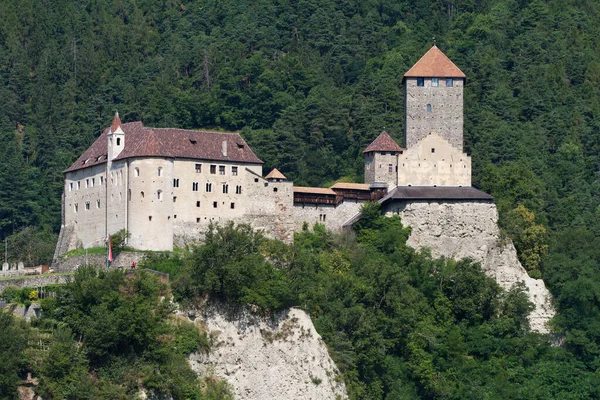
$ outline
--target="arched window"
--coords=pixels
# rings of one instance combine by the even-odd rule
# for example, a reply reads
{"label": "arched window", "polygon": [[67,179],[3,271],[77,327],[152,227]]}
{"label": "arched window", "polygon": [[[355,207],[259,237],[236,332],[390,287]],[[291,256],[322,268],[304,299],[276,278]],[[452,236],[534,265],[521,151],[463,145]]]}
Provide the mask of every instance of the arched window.
{"label": "arched window", "polygon": [[158,175],[159,177],[162,176],[162,172],[163,168],[161,167],[159,167],[158,170]]}
{"label": "arched window", "polygon": [[120,146],[121,142],[121,138],[117,138],[116,141],[117,146]]}
{"label": "arched window", "polygon": [[159,190],[157,192],[157,198],[158,200],[162,200],[162,192],[163,191]]}
{"label": "arched window", "polygon": [[135,176],[138,177],[139,177],[140,171],[138,170],[140,169],[136,167],[135,170]]}
{"label": "arched window", "polygon": [[431,104],[427,104],[426,107],[428,113],[431,112],[432,106],[431,108]]}

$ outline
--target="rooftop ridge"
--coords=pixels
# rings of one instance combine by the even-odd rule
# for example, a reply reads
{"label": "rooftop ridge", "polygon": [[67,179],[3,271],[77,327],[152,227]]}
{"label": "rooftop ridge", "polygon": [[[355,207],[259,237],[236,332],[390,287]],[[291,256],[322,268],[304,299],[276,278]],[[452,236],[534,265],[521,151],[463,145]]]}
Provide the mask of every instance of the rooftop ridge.
{"label": "rooftop ridge", "polygon": [[411,77],[437,77],[460,78],[466,78],[466,76],[440,49],[434,45],[404,74],[404,78]]}

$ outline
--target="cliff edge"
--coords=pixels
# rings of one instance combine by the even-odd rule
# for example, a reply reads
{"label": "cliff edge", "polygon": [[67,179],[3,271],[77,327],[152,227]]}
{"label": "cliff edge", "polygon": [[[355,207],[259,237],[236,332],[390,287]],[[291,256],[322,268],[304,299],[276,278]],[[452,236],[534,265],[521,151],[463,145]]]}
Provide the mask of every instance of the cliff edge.
{"label": "cliff edge", "polygon": [[535,306],[529,317],[530,326],[533,332],[550,333],[546,324],[555,314],[551,295],[545,286],[543,280],[531,278],[518,260],[516,250],[510,239],[501,239],[498,224],[498,213],[495,205],[491,203],[475,201],[471,202],[408,202],[400,212],[403,223],[413,228],[407,244],[416,249],[429,248],[433,256],[460,259],[469,258],[476,262],[480,262],[485,273],[496,280],[501,287],[509,290],[514,284],[523,281],[528,290],[529,298]]}
{"label": "cliff edge", "polygon": [[213,339],[213,346],[209,354],[191,354],[190,361],[192,368],[201,376],[215,375],[227,381],[232,388],[235,399],[245,400],[288,399],[347,399],[344,383],[339,379],[337,368],[329,356],[325,343],[316,331],[308,314],[301,310],[293,308],[279,313],[271,318],[263,317],[246,308],[233,312],[226,307],[215,303],[210,303],[201,310],[186,313],[192,318],[197,314]]}

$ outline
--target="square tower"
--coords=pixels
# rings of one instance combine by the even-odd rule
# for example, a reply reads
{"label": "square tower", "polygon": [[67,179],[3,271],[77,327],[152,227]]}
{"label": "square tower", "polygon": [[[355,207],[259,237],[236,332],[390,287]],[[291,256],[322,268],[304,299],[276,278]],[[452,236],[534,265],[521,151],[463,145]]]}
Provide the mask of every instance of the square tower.
{"label": "square tower", "polygon": [[404,147],[410,148],[423,138],[433,132],[437,133],[459,150],[463,150],[463,90],[466,76],[445,54],[434,45],[404,76],[405,98],[405,120]]}
{"label": "square tower", "polygon": [[384,131],[363,151],[365,159],[365,170],[364,175],[365,183],[371,184],[376,183],[386,183],[389,189],[396,187],[398,179],[398,156],[403,153],[404,149],[400,147],[388,133]]}

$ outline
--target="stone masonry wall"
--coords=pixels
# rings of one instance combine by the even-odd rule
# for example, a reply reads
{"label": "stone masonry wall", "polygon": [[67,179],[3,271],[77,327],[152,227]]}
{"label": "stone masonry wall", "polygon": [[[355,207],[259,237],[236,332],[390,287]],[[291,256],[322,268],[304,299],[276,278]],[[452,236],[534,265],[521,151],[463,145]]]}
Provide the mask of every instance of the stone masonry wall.
{"label": "stone masonry wall", "polygon": [[485,273],[496,280],[501,287],[509,289],[518,282],[524,282],[528,290],[529,298],[536,305],[529,318],[531,329],[541,333],[549,333],[546,324],[555,314],[550,293],[545,286],[543,280],[530,278],[518,260],[516,251],[510,239],[501,240],[497,223],[498,217],[495,205],[489,202],[425,202],[397,203],[385,210],[388,215],[398,212],[402,218],[404,224],[412,227],[412,232],[407,244],[416,249],[429,248],[433,256],[460,259],[469,258],[481,264]]}
{"label": "stone masonry wall", "polygon": [[[141,252],[122,252],[115,256],[111,266],[112,268],[126,268],[130,267],[132,262],[138,263],[145,257],[145,253]],[[85,256],[74,256],[64,259],[60,259],[53,264],[52,267],[56,272],[65,272],[74,271],[77,266],[81,266],[86,264]],[[86,256],[88,265],[102,266],[106,265],[106,254],[95,254]]]}
{"label": "stone masonry wall", "polygon": [[[417,78],[405,78],[405,147],[409,148],[416,144],[419,140],[432,132],[438,132],[456,148],[462,151],[463,147],[463,93],[464,79],[453,79],[453,87],[446,87],[446,78],[438,78],[438,87],[432,86],[432,78],[424,78],[424,86],[417,86]],[[428,103],[431,107],[430,111],[426,110]]]}
{"label": "stone masonry wall", "polygon": [[294,231],[301,231],[303,224],[308,223],[309,227],[317,223],[324,224],[327,229],[334,231],[340,230],[343,224],[360,212],[361,207],[365,202],[363,201],[345,200],[336,206],[330,205],[298,204],[294,204],[292,212],[293,228]]}
{"label": "stone masonry wall", "polygon": [[29,287],[35,287],[44,286],[52,284],[60,284],[68,282],[73,279],[72,275],[64,275],[45,274],[41,275],[36,275],[14,279],[4,280],[0,281],[0,293],[7,287],[12,286],[20,288]]}

